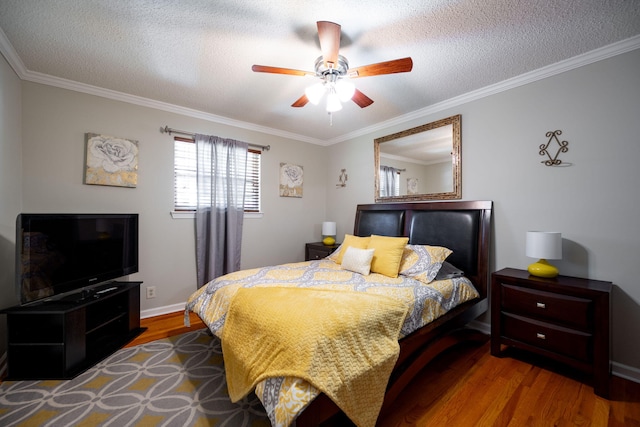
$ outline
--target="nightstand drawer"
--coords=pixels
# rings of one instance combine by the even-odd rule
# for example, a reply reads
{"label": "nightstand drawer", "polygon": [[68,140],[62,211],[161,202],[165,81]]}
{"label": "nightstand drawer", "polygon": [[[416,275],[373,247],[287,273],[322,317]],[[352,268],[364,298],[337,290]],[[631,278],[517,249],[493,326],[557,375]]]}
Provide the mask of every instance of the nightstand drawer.
{"label": "nightstand drawer", "polygon": [[502,313],[502,334],[506,337],[518,341],[546,350],[579,360],[587,362],[590,362],[592,358],[592,335],[590,334],[520,316],[507,313]]}
{"label": "nightstand drawer", "polygon": [[305,261],[317,260],[325,258],[333,253],[333,252],[341,245],[337,243],[333,245],[325,245],[321,242],[317,242],[313,243],[307,243],[305,246]]}
{"label": "nightstand drawer", "polygon": [[592,315],[592,300],[585,299],[571,296],[502,284],[502,311],[507,311],[533,317],[537,319],[549,321],[555,324],[577,328],[586,332],[590,332],[594,329],[591,323]]}
{"label": "nightstand drawer", "polygon": [[331,253],[325,250],[320,250],[313,248],[309,248],[308,251],[309,260],[316,260],[321,259],[326,257]]}

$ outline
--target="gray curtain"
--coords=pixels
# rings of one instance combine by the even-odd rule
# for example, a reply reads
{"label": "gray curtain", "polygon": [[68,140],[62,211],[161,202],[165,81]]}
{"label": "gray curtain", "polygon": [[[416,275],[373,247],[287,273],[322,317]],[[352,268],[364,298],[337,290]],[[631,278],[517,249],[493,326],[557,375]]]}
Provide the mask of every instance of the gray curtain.
{"label": "gray curtain", "polygon": [[244,212],[244,204],[248,143],[211,136],[195,134],[197,169],[197,202],[195,226],[196,230],[196,256],[198,288],[219,276],[240,269],[242,231]]}
{"label": "gray curtain", "polygon": [[388,166],[380,165],[381,195],[382,197],[397,196],[396,191],[396,180],[398,180],[398,169]]}

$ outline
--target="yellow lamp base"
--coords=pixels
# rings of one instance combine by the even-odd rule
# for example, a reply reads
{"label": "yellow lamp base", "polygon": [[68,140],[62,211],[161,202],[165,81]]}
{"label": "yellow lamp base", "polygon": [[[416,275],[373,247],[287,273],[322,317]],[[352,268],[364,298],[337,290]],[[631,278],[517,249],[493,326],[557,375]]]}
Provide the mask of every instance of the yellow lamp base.
{"label": "yellow lamp base", "polygon": [[556,277],[559,273],[558,269],[554,266],[550,264],[544,259],[540,259],[539,261],[528,266],[528,272],[532,275],[540,277],[548,278],[552,278]]}
{"label": "yellow lamp base", "polygon": [[335,244],[335,238],[330,236],[328,236],[324,238],[322,242],[323,242],[324,245],[331,246]]}

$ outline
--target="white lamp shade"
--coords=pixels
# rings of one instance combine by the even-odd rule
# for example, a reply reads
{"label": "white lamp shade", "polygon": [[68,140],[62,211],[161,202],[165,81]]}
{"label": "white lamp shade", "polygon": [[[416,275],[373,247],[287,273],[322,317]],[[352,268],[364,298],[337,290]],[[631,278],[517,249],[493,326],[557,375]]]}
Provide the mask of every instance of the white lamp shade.
{"label": "white lamp shade", "polygon": [[326,108],[327,112],[334,112],[338,111],[342,109],[342,105],[339,98],[337,94],[333,92],[332,92],[327,95],[327,103]]}
{"label": "white lamp shade", "polygon": [[317,105],[320,101],[324,95],[325,91],[325,86],[321,83],[317,83],[313,85],[306,88],[305,93],[308,99],[312,104]]}
{"label": "white lamp shade", "polygon": [[336,92],[341,102],[346,102],[350,100],[353,96],[355,92],[355,86],[351,82],[343,80],[339,80],[335,85]]}
{"label": "white lamp shade", "polygon": [[560,232],[528,231],[526,237],[526,257],[544,259],[562,259],[562,238]]}
{"label": "white lamp shade", "polygon": [[325,236],[336,236],[336,222],[323,222],[322,227],[322,235]]}

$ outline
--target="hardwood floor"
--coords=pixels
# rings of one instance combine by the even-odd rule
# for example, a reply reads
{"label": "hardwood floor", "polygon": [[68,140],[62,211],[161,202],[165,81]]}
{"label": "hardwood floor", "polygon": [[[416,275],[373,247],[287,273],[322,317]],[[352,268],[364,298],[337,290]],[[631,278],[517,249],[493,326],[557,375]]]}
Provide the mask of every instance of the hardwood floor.
{"label": "hardwood floor", "polygon": [[[560,367],[552,365],[541,367],[529,363],[530,359],[525,355],[512,352],[510,357],[491,357],[488,342],[480,347],[461,346],[441,356],[419,374],[398,399],[394,413],[379,421],[378,426],[383,427],[418,426],[422,427],[441,426],[640,426],[640,384],[612,376],[612,386],[611,401],[595,395],[592,387],[578,380],[576,375],[560,375]],[[542,360],[535,361],[544,365]]]}
{"label": "hardwood floor", "polygon": [[168,314],[144,319],[140,320],[140,326],[147,329],[140,335],[130,342],[126,347],[129,347],[145,343],[199,329],[206,327],[195,313],[190,313],[190,321],[191,327],[184,326],[184,312],[176,312]]}
{"label": "hardwood floor", "polygon": [[[416,377],[406,390],[397,399],[393,413],[379,420],[377,427],[415,427],[445,426],[449,427],[488,426],[547,426],[640,427],[640,384],[612,376],[610,401],[596,396],[588,383],[580,381],[579,375],[567,371],[562,367],[535,360],[528,355],[512,351],[507,353],[509,357],[496,358],[490,355],[488,341],[480,346],[462,345],[445,353],[436,359]],[[142,320],[141,324],[148,329],[129,345],[138,344],[204,327],[196,315],[191,317],[191,329],[183,327],[183,312]],[[350,425],[346,422],[339,425]]]}

